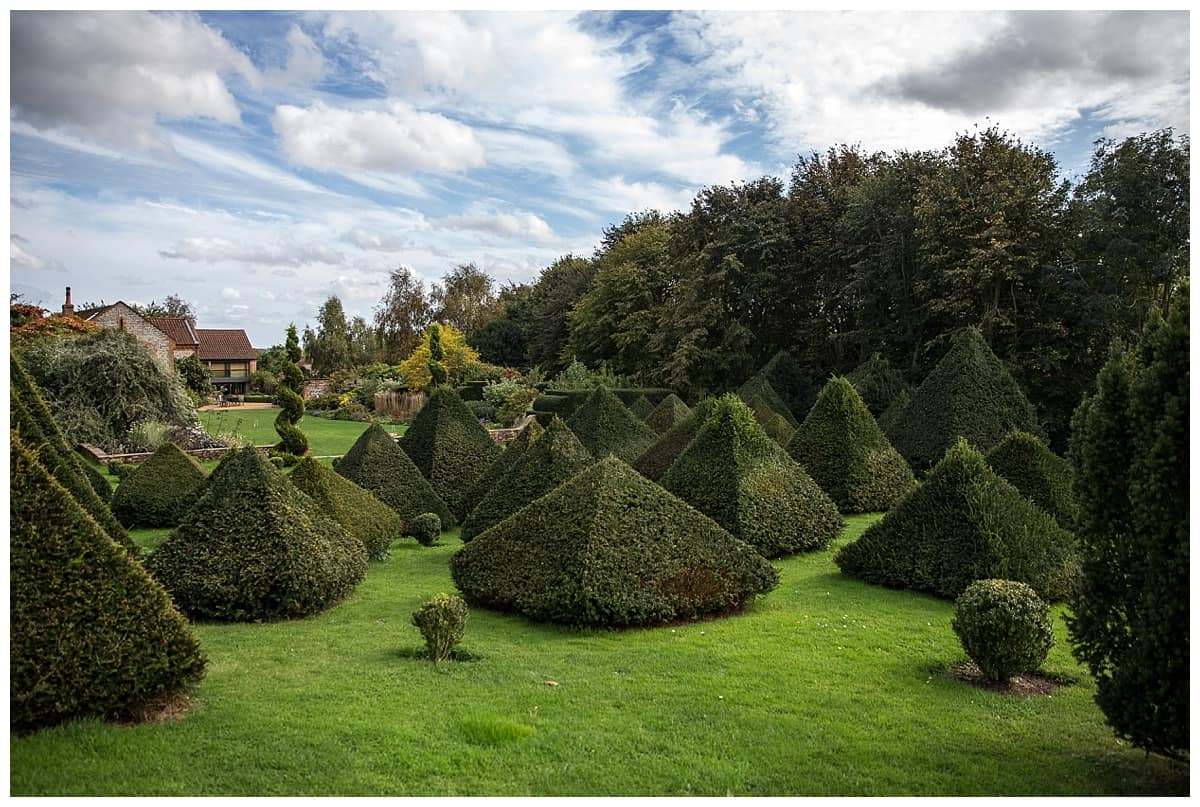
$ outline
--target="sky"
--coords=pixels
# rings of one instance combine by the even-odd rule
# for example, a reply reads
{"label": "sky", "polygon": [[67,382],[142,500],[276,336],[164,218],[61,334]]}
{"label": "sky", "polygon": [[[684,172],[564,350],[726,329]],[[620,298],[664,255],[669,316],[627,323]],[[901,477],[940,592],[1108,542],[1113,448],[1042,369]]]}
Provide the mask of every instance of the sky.
{"label": "sky", "polygon": [[529,282],[561,255],[592,255],[604,228],[642,209],[684,210],[701,188],[773,175],[786,178],[799,157],[846,142],[871,151],[945,148],[958,134],[994,124],[1054,154],[1067,178],[1085,172],[1096,138],[1120,138],[1168,126],[1189,133],[1190,13],[977,11],[561,12],[10,12],[10,290],[55,311],[70,285],[75,303],[146,303],[174,293],[193,304],[200,328],[244,328],[256,348],[282,343],[289,322],[303,329],[330,295],[338,295],[348,313],[371,319],[391,270],[404,265],[428,284],[470,261],[500,282]]}

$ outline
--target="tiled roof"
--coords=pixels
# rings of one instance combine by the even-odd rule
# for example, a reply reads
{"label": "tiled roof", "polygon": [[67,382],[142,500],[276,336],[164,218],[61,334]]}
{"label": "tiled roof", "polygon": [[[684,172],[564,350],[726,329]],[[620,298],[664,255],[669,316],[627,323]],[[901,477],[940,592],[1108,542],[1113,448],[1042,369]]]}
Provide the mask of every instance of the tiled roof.
{"label": "tiled roof", "polygon": [[195,331],[189,320],[182,318],[156,317],[146,317],[148,322],[173,340],[178,347],[197,345],[198,341]]}
{"label": "tiled roof", "polygon": [[252,346],[244,330],[238,329],[194,329],[199,341],[198,356],[200,360],[256,360],[259,354]]}

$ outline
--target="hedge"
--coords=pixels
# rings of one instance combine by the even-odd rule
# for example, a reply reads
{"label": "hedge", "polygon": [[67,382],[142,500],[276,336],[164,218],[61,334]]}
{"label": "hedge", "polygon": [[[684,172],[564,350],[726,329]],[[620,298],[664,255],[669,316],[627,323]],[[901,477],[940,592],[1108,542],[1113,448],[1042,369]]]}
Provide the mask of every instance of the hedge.
{"label": "hedge", "polygon": [[758,400],[773,411],[784,417],[793,428],[797,427],[799,423],[794,414],[765,377],[761,375],[756,375],[747,381],[738,389],[737,394],[743,402],[748,404],[752,401]]}
{"label": "hedge", "polygon": [[748,542],[767,558],[822,548],[835,537],[842,524],[836,505],[798,464],[762,430],[747,407],[732,393],[719,398],[707,421],[660,481],[661,485],[707,515],[738,538]]}
{"label": "hedge", "polygon": [[1079,572],[1072,535],[988,467],[981,454],[960,438],[931,472],[927,479],[857,540],[843,547],[833,558],[844,573],[875,584],[924,591],[950,600],[959,596],[973,581],[981,579],[1009,579],[1028,584],[1047,602],[1061,602],[1071,591]]}
{"label": "hedge", "polygon": [[172,527],[177,526],[200,494],[207,476],[199,463],[173,443],[167,442],[160,446],[148,460],[123,479],[113,496],[111,506],[112,512],[124,526],[149,528]]}
{"label": "hedge", "polygon": [[[500,449],[452,387],[436,387],[398,443],[450,509],[455,521],[463,519],[467,511],[467,493],[483,471],[501,453]],[[442,518],[445,524],[451,523],[450,519]]]}
{"label": "hedge", "polygon": [[[579,390],[547,388],[533,403],[532,409],[544,425],[549,425],[550,418],[543,420],[542,413],[556,414],[566,420],[588,399],[595,388],[591,388]],[[631,405],[640,397],[645,397],[652,405],[656,406],[667,397],[673,394],[672,390],[665,388],[617,388],[610,391],[627,407]]]}
{"label": "hedge", "polygon": [[662,400],[650,415],[644,419],[645,424],[659,434],[663,434],[675,424],[687,416],[691,410],[679,397],[672,393]]}
{"label": "hedge", "polygon": [[206,661],[190,627],[161,586],[150,579],[140,562],[113,542],[64,487],[57,482],[14,431],[10,451],[10,621],[10,726],[20,732],[82,718],[126,718],[153,698],[185,688],[203,677]]}
{"label": "hedge", "polygon": [[644,422],[655,410],[655,406],[649,402],[645,396],[641,394],[633,403],[628,406],[629,410],[640,420]]}
{"label": "hedge", "polygon": [[717,398],[708,398],[699,402],[684,419],[676,423],[634,461],[633,467],[652,481],[659,481],[675,460],[691,442],[707,420],[716,404]]}
{"label": "hedge", "polygon": [[98,496],[80,468],[84,462],[70,447],[45,403],[38,389],[15,355],[10,354],[10,423],[27,447],[34,452],[38,460],[115,542],[121,545],[134,557],[140,557],[141,550],[112,513],[107,501]]}
{"label": "hedge", "polygon": [[472,511],[493,488],[506,483],[508,475],[515,464],[523,455],[527,448],[544,434],[545,430],[537,421],[532,421],[523,428],[519,434],[504,447],[501,454],[486,468],[466,495],[466,504],[468,511]]}
{"label": "hedge", "polygon": [[528,447],[510,468],[501,485],[492,488],[465,519],[460,538],[466,542],[527,504],[547,493],[592,463],[595,459],[574,433],[557,417],[542,436]]}
{"label": "hedge", "polygon": [[996,445],[1012,430],[1019,429],[1043,436],[1033,408],[1016,382],[988,346],[979,330],[972,327],[965,329],[956,336],[949,351],[938,363],[914,393],[910,404],[898,418],[888,435],[894,445],[917,472],[924,472],[941,459],[947,449],[961,436],[984,452]]}
{"label": "hedge", "polygon": [[883,413],[877,419],[878,424],[890,441],[896,425],[902,416],[911,404],[912,400],[912,392],[906,388],[899,393]]}
{"label": "hedge", "polygon": [[657,434],[640,420],[607,388],[600,387],[594,390],[582,405],[567,419],[566,424],[598,460],[610,453],[627,462],[632,462],[658,438]]}
{"label": "hedge", "polygon": [[775,354],[755,375],[766,380],[788,410],[787,415],[792,426],[798,425],[797,418],[803,417],[811,406],[816,396],[818,383],[812,372],[801,367],[789,351],[781,350]]}
{"label": "hedge", "polygon": [[520,613],[532,619],[594,627],[646,625],[724,614],[737,610],[776,586],[779,573],[750,547],[734,538],[712,521],[640,475],[615,457],[604,458],[463,546],[451,559],[451,572],[457,586],[471,604]]}
{"label": "hedge", "polygon": [[879,418],[897,398],[900,394],[910,389],[899,371],[892,367],[885,357],[877,352],[871,355],[869,359],[847,374],[846,378],[855,388],[873,416]]}
{"label": "hedge", "polygon": [[383,560],[388,556],[391,543],[404,535],[406,524],[401,516],[366,490],[333,470],[310,457],[306,457],[297,464],[288,477],[293,484],[317,503],[324,512],[340,524],[352,536],[358,539],[365,549],[369,560]]}
{"label": "hedge", "polygon": [[761,396],[755,396],[746,403],[765,432],[779,445],[786,446],[796,431],[795,427],[789,422],[787,418],[768,405]]}
{"label": "hedge", "polygon": [[1055,518],[1063,528],[1072,529],[1076,518],[1076,505],[1072,487],[1074,473],[1069,462],[1053,453],[1037,436],[1021,431],[1013,431],[985,455],[985,460],[994,471],[1012,484],[1024,495]]}
{"label": "hedge", "polygon": [[808,415],[786,447],[788,452],[835,502],[842,513],[858,513],[888,510],[913,489],[916,483],[910,467],[888,441],[855,389],[846,378],[833,377],[823,388]]}
{"label": "hedge", "polygon": [[243,622],[300,617],[320,612],[348,596],[366,572],[367,557],[362,543],[351,535],[253,448],[247,447],[228,454],[213,472],[205,492],[174,532],[149,556],[147,567],[185,613],[194,618]]}
{"label": "hedge", "polygon": [[441,499],[410,458],[378,423],[373,423],[363,432],[345,455],[333,461],[333,467],[336,472],[363,488],[392,509],[407,521],[424,512],[435,512],[445,525],[457,524],[446,503]]}

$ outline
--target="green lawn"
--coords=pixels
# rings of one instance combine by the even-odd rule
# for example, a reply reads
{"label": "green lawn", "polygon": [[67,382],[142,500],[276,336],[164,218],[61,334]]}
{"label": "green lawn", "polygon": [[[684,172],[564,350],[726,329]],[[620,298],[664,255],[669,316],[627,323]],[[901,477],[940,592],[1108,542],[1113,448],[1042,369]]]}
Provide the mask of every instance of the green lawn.
{"label": "green lawn", "polygon": [[[952,604],[921,595],[870,586],[842,576],[832,562],[833,549],[779,561],[781,585],[745,613],[715,621],[625,632],[576,630],[533,623],[523,618],[473,608],[462,647],[472,660],[435,666],[415,656],[422,643],[408,617],[421,601],[438,591],[454,591],[447,564],[460,541],[451,532],[432,550],[398,541],[389,560],[371,565],[367,578],[348,601],[318,617],[285,623],[197,626],[211,665],[188,718],[179,722],[122,729],[89,720],[10,740],[11,794],[178,795],[641,795],[994,794],[1027,795],[1188,793],[1188,767],[1146,755],[1117,741],[1092,700],[1094,687],[1069,653],[1061,608],[1056,610],[1057,642],[1044,669],[1074,683],[1048,696],[1022,700],[973,688],[944,674],[963,654],[949,626]],[[855,517],[837,544],[859,534],[874,517]],[[147,546],[162,535],[148,531],[134,533]]]}
{"label": "green lawn", "polygon": [[[274,422],[280,410],[277,406],[268,409],[224,410],[207,410],[199,413],[204,428],[210,435],[217,436],[228,433],[248,438],[256,445],[276,444],[280,439],[274,428]],[[369,424],[360,422],[335,420],[306,416],[301,419],[297,426],[308,436],[310,448],[314,456],[337,456],[345,453]],[[404,425],[384,425],[386,430],[395,434],[403,434],[408,427]]]}

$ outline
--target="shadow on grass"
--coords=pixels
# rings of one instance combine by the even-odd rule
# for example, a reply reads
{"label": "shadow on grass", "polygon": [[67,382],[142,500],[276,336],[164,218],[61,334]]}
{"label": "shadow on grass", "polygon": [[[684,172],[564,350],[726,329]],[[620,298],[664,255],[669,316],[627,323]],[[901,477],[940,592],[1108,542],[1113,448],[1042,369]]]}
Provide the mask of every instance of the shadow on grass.
{"label": "shadow on grass", "polygon": [[[428,651],[424,646],[385,651],[383,655],[385,659],[390,660],[399,659],[420,661],[426,663],[430,663]],[[474,662],[483,660],[484,656],[467,651],[455,649],[451,651],[448,661],[453,662]]]}

